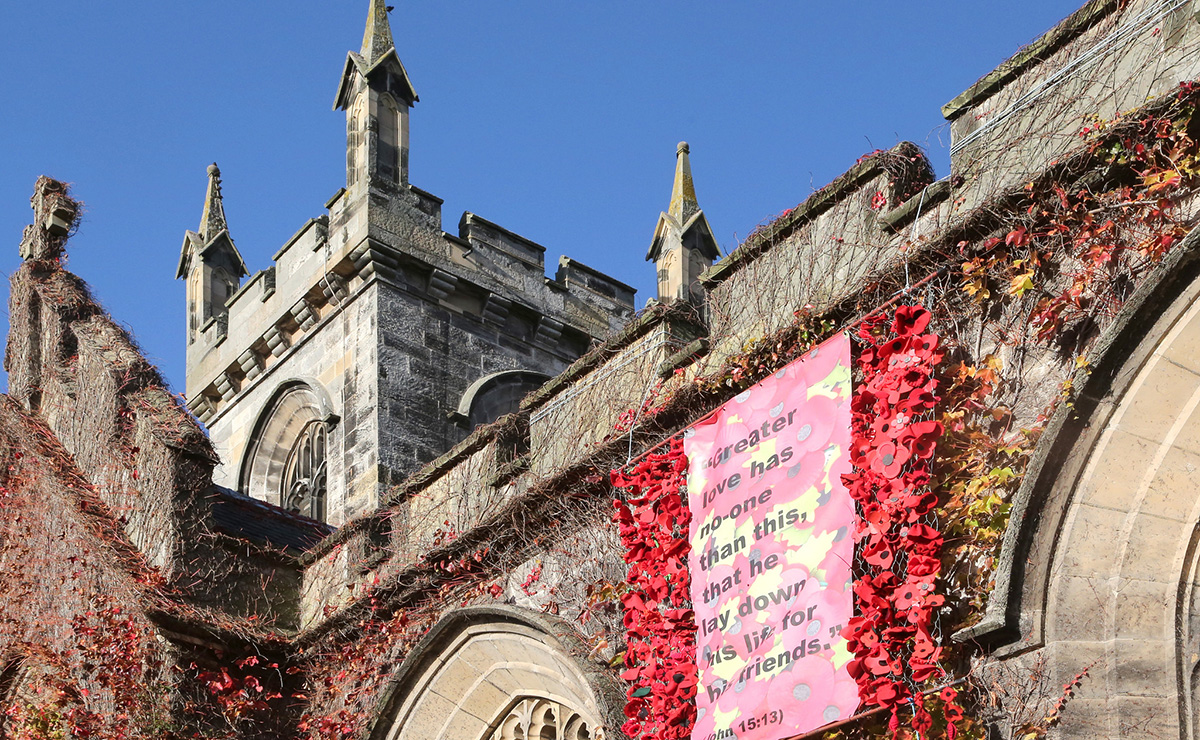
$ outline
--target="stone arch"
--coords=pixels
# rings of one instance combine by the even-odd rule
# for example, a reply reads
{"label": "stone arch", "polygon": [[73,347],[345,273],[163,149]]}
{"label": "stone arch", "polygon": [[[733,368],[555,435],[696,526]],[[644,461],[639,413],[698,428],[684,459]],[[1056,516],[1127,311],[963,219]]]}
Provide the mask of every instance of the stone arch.
{"label": "stone arch", "polygon": [[256,421],[239,468],[239,491],[251,497],[278,505],[284,504],[282,490],[297,441],[308,432],[313,424],[323,424],[326,432],[332,428],[338,420],[329,395],[316,380],[303,378],[292,378],[281,383],[264,405]]}
{"label": "stone arch", "polygon": [[1014,505],[996,577],[996,586],[981,624],[955,635],[955,639],[991,642],[995,657],[1013,659],[1018,666],[1044,660],[1050,694],[1089,665],[1092,671],[1071,703],[1059,732],[1065,737],[1196,737],[1193,705],[1200,694],[1200,584],[1197,539],[1200,522],[1200,288],[1200,232],[1194,232],[1139,287],[1091,353],[1094,368],[1072,408],[1061,408],[1047,427]]}
{"label": "stone arch", "polygon": [[533,740],[599,740],[612,736],[608,728],[620,727],[623,694],[603,669],[586,663],[587,646],[567,623],[554,617],[512,607],[491,606],[457,609],[438,623],[407,657],[389,687],[370,735],[371,740]]}
{"label": "stone arch", "polygon": [[518,410],[521,399],[550,379],[547,374],[526,370],[509,370],[486,375],[473,382],[463,394],[457,408],[452,417],[459,425],[469,429],[494,421],[500,417]]}

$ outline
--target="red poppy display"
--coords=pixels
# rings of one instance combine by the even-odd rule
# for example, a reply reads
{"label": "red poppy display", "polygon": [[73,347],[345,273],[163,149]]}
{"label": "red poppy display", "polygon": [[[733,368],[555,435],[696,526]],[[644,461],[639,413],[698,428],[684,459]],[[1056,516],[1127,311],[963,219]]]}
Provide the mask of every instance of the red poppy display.
{"label": "red poppy display", "polygon": [[[937,499],[930,489],[929,469],[942,428],[931,416],[938,399],[934,369],[942,358],[937,335],[927,332],[932,316],[921,306],[900,306],[891,317],[881,313],[864,319],[856,336],[865,344],[856,361],[863,377],[852,398],[852,432],[851,461],[856,470],[842,478],[859,507],[860,520],[856,534],[861,560],[854,588],[858,613],[843,632],[855,656],[849,667],[865,703],[891,708],[890,728],[895,738],[901,735],[901,709],[912,708],[909,726],[924,736],[932,726],[932,718],[916,685],[945,675],[938,664],[942,650],[932,635],[937,610],[945,600],[935,589],[944,537],[930,522]],[[948,737],[955,737],[962,709],[952,702],[958,694],[942,694]]]}
{"label": "red poppy display", "polygon": [[[933,721],[918,684],[943,677],[935,619],[945,597],[936,592],[943,538],[931,517],[938,500],[930,489],[930,465],[943,427],[931,417],[939,396],[934,370],[943,357],[937,335],[927,332],[932,316],[921,306],[899,306],[891,316],[880,312],[862,321],[855,335],[864,343],[856,362],[863,378],[851,397],[852,439],[849,455],[854,471],[842,477],[861,514],[854,533],[860,552],[853,589],[858,611],[842,632],[854,657],[847,667],[857,683],[862,702],[891,709],[889,727],[895,739],[901,736],[901,712],[909,717],[908,726],[926,737]],[[621,597],[627,641],[622,678],[628,682],[623,733],[644,740],[684,740],[696,721],[697,661],[696,625],[690,608],[687,533],[691,515],[679,491],[688,467],[681,440],[675,439],[665,453],[649,455],[630,470],[613,471],[613,485],[627,489],[628,499],[616,502],[615,520],[625,549],[628,589]],[[963,714],[956,691],[947,687],[932,702],[941,704],[948,738],[955,740]],[[815,422],[800,441],[816,455],[829,430]]]}
{"label": "red poppy display", "polygon": [[697,688],[696,628],[689,600],[690,575],[686,561],[691,547],[686,538],[691,514],[679,492],[688,466],[681,439],[674,439],[663,454],[650,454],[630,471],[612,471],[612,484],[628,490],[628,500],[617,500],[614,518],[626,552],[628,590],[621,598],[627,642],[622,678],[628,683],[623,730],[626,735],[651,740],[682,740],[689,738],[696,712],[694,700]]}

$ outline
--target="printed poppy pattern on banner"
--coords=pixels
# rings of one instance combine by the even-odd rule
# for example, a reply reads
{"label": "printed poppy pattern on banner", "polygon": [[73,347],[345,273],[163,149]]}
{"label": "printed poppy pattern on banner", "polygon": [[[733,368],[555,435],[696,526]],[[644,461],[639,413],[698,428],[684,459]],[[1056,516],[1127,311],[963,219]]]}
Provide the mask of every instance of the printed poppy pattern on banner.
{"label": "printed poppy pattern on banner", "polygon": [[687,462],[680,439],[671,440],[665,452],[649,454],[629,470],[612,471],[612,485],[628,490],[627,500],[617,500],[615,518],[625,551],[629,589],[622,595],[623,617],[627,641],[622,677],[628,684],[623,731],[628,737],[644,740],[681,740],[689,737],[694,718],[697,681],[695,626],[689,593],[689,573],[686,559],[690,546],[686,538],[691,516],[681,494]]}
{"label": "printed poppy pattern on banner", "polygon": [[[891,709],[890,727],[894,735],[899,732],[901,709],[912,709],[911,728],[925,734],[933,724],[918,685],[945,675],[939,664],[942,648],[936,634],[936,613],[945,600],[936,590],[943,540],[932,513],[938,500],[930,487],[930,468],[942,426],[933,417],[939,389],[933,371],[942,358],[938,336],[927,331],[932,315],[920,306],[900,306],[891,317],[880,313],[863,320],[856,334],[862,348],[856,363],[863,376],[853,395],[851,462],[856,470],[842,477],[860,512],[854,537],[860,550],[854,586],[858,612],[843,631],[855,658],[848,664],[864,703]],[[954,739],[957,729],[952,721],[962,710],[952,703],[956,693],[941,696],[946,705],[947,735]]]}
{"label": "printed poppy pattern on banner", "polygon": [[700,680],[696,692],[694,739],[774,740],[799,734],[851,716],[859,704],[858,688],[847,667],[852,657],[842,632],[852,616],[852,578],[854,505],[841,480],[850,471],[851,374],[849,338],[842,333],[741,394],[683,434],[689,464],[687,490],[692,515],[690,564]]}

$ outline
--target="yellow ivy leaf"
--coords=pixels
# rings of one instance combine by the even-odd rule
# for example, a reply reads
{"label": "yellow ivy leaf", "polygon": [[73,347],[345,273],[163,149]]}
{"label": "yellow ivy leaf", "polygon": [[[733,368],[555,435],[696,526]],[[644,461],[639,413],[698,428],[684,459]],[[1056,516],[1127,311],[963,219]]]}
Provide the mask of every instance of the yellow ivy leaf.
{"label": "yellow ivy leaf", "polygon": [[1029,272],[1020,274],[1013,278],[1008,289],[1008,293],[1018,297],[1022,296],[1024,292],[1034,287],[1032,280],[1033,272]]}
{"label": "yellow ivy leaf", "polygon": [[1150,174],[1145,176],[1143,185],[1148,188],[1148,192],[1153,193],[1173,186],[1179,183],[1181,179],[1181,174],[1177,171],[1173,169]]}

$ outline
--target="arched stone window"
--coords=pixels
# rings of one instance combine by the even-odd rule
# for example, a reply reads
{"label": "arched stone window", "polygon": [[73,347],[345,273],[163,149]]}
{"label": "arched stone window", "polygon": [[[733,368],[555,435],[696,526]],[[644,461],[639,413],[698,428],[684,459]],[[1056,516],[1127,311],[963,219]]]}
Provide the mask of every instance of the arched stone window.
{"label": "arched stone window", "polygon": [[326,463],[327,433],[324,421],[317,419],[308,423],[293,446],[288,459],[280,492],[283,508],[324,522],[327,488],[327,468]]}
{"label": "arched stone window", "polygon": [[282,383],[263,408],[247,442],[240,469],[238,488],[244,494],[323,521],[329,516],[328,467],[334,426],[338,419],[324,390],[315,380],[292,379]]}
{"label": "arched stone window", "polygon": [[540,387],[549,379],[548,375],[532,371],[515,370],[494,373],[478,379],[470,385],[461,398],[457,410],[451,417],[461,426],[469,429],[494,421],[502,416],[517,411],[524,396]]}
{"label": "arched stone window", "polygon": [[604,740],[607,726],[619,726],[623,719],[624,693],[608,673],[587,661],[588,648],[569,623],[555,617],[512,607],[480,606],[456,610],[440,621],[410,653],[389,686],[382,710],[371,729],[370,740]]}

